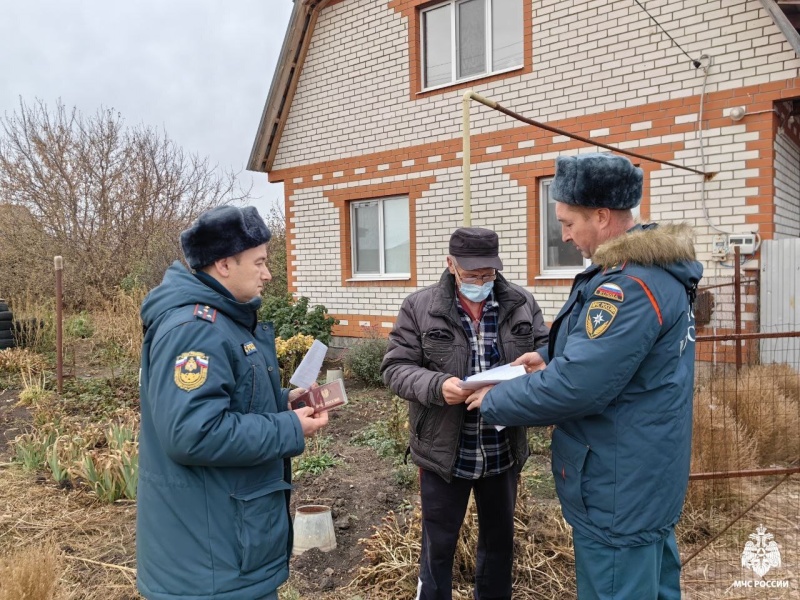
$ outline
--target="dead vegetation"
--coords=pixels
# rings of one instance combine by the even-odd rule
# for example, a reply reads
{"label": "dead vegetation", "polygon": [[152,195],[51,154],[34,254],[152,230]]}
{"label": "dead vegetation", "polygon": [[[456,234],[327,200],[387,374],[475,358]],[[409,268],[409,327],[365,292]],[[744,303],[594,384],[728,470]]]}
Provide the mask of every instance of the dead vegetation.
{"label": "dead vegetation", "polygon": [[[549,600],[553,598],[575,598],[574,563],[570,527],[565,523],[557,503],[532,498],[525,486],[521,484],[515,516],[514,598],[521,600]],[[349,588],[367,593],[369,598],[382,599],[411,598],[416,590],[421,534],[421,511],[417,507],[405,513],[390,512],[369,538],[362,540],[366,565],[360,567]],[[454,563],[453,598],[465,600],[472,597],[472,585],[474,576],[478,530],[477,508],[471,499],[458,541]]]}

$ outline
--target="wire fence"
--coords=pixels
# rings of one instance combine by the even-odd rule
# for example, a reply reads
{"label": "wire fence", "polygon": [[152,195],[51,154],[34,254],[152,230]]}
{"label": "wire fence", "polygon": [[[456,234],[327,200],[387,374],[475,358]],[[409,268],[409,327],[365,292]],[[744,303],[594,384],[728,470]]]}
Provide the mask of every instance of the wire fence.
{"label": "wire fence", "polygon": [[783,331],[760,331],[761,286],[767,283],[762,279],[734,277],[732,281],[714,282],[699,291],[695,312],[698,327],[692,468],[686,506],[678,530],[683,562],[682,584],[685,598],[701,600],[715,598],[800,598],[800,353],[785,350],[800,340],[800,327],[794,322],[784,323]]}

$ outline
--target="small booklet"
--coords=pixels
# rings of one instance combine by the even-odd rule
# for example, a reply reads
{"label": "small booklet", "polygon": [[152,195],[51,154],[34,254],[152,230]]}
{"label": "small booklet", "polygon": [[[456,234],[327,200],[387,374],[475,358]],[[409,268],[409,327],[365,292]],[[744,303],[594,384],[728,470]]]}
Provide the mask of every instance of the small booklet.
{"label": "small booklet", "polygon": [[504,365],[481,372],[466,378],[464,381],[459,382],[459,386],[463,389],[471,389],[475,390],[487,386],[503,382],[526,374],[525,367],[522,365],[513,366],[509,365]]}
{"label": "small booklet", "polygon": [[293,410],[307,406],[314,408],[314,414],[341,406],[347,403],[347,398],[343,382],[340,378],[315,388],[310,389],[299,397],[290,402],[290,408]]}

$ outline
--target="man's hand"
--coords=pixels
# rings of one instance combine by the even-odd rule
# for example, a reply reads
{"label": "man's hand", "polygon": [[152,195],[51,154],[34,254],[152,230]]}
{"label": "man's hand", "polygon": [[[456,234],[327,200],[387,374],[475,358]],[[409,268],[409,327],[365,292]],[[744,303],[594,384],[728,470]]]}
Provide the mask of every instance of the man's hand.
{"label": "man's hand", "polygon": [[466,401],[467,405],[467,410],[473,410],[480,409],[481,404],[483,399],[488,392],[495,386],[490,385],[473,391],[467,399]]}
{"label": "man's hand", "polygon": [[[288,397],[289,407],[291,407],[291,403],[295,400],[300,396],[308,391],[307,389],[303,388],[294,388],[289,391]],[[319,386],[316,382],[312,384],[310,389],[318,388]]]}
{"label": "man's hand", "polygon": [[516,366],[521,365],[525,367],[526,373],[530,373],[545,369],[546,365],[542,357],[539,353],[534,351],[535,352],[529,352],[522,355],[511,363],[512,366]]}
{"label": "man's hand", "polygon": [[470,395],[472,391],[463,389],[458,385],[460,381],[457,377],[452,377],[444,381],[442,387],[442,391],[445,402],[449,405],[456,405],[465,402],[466,398]]}
{"label": "man's hand", "polygon": [[308,406],[293,410],[298,417],[302,428],[304,437],[311,437],[316,434],[317,431],[327,424],[329,419],[327,411],[320,412],[315,415],[312,407]]}

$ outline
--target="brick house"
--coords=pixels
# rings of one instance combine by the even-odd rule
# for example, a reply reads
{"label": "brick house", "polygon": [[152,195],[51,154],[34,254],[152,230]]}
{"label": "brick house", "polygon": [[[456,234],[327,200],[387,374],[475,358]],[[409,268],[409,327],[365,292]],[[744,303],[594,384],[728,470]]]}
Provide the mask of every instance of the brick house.
{"label": "brick house", "polygon": [[[697,227],[697,247],[706,270],[705,285],[731,280],[729,235],[757,233],[762,240],[800,236],[800,36],[793,25],[792,6],[771,0],[340,0],[297,0],[248,165],[250,170],[268,172],[270,181],[284,183],[290,289],[326,306],[340,321],[336,336],[361,337],[367,327],[388,331],[406,294],[436,281],[444,268],[449,234],[462,223],[462,95],[468,88],[530,118],[602,142],[718,175],[704,184],[700,175],[650,162],[633,160],[646,171],[640,216],[643,221],[688,221]],[[582,259],[562,241],[547,192],[556,156],[597,150],[580,142],[519,122],[477,103],[471,107],[472,225],[493,228],[500,235],[505,277],[530,289],[551,321],[567,296],[573,275],[584,268]],[[759,252],[746,257],[745,269],[757,275]],[[745,318],[755,327],[755,297],[749,297]]]}

